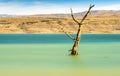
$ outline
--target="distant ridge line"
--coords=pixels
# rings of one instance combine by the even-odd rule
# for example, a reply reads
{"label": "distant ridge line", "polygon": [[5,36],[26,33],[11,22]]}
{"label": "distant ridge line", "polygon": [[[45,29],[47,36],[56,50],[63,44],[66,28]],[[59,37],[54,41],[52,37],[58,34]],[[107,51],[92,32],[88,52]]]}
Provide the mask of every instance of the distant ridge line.
{"label": "distant ridge line", "polygon": [[[4,14],[0,14],[0,17],[10,17],[23,16],[31,16],[35,17],[33,16],[37,17],[35,16],[42,17],[55,17],[62,18],[71,17],[71,15],[69,14],[41,14],[27,15],[16,15]],[[120,10],[92,10],[90,14],[90,16],[115,16],[120,15]],[[82,16],[87,12],[86,11],[82,12],[74,13],[74,15],[75,17]]]}

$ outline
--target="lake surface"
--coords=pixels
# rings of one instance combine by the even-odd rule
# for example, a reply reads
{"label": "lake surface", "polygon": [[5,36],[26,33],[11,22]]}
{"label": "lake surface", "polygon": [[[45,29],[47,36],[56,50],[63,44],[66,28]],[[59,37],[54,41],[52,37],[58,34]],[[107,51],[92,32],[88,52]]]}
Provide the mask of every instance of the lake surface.
{"label": "lake surface", "polygon": [[0,34],[0,76],[120,76],[120,34],[82,34],[81,37],[81,42],[79,48],[79,55],[77,56],[69,56],[69,51],[73,45],[73,41],[69,39],[66,35],[62,34]]}

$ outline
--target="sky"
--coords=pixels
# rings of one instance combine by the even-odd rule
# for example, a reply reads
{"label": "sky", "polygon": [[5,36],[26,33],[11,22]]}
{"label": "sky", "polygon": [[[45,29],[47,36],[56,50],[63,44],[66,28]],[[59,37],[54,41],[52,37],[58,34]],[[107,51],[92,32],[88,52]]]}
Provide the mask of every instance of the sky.
{"label": "sky", "polygon": [[120,0],[0,0],[0,14],[4,14],[19,15],[27,15],[42,14],[52,14],[63,13],[67,14],[65,13],[70,13],[70,8],[73,8],[74,13],[85,11],[87,10],[90,4],[94,4],[96,6],[92,9],[95,10],[120,10]]}

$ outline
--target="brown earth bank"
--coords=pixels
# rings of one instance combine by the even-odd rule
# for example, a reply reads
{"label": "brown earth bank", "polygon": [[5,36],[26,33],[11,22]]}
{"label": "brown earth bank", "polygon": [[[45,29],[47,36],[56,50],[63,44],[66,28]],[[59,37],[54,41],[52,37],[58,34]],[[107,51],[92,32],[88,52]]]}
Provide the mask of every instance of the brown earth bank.
{"label": "brown earth bank", "polygon": [[[62,18],[48,17],[31,16],[16,16],[14,17],[0,17],[0,32],[1,34],[10,33],[25,33],[23,34],[31,33],[29,34],[38,33],[55,34],[60,33],[64,33],[63,30],[69,33],[76,33],[77,31],[78,25],[75,23],[74,22],[71,17],[66,18]],[[120,34],[120,15],[113,15],[111,16],[89,16],[84,22],[82,26],[82,33],[101,33],[116,34]],[[75,17],[79,20],[80,20],[83,18],[81,17]]]}

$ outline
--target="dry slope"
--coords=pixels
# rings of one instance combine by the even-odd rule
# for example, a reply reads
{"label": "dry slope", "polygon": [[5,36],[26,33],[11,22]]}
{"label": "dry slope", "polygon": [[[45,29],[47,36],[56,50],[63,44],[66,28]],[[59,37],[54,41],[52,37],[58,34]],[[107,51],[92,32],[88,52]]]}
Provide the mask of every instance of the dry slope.
{"label": "dry slope", "polygon": [[[77,29],[78,26],[77,26],[71,18],[55,18],[41,17],[33,16],[35,17],[29,16],[19,16],[15,17],[0,17],[0,33],[63,33],[61,29],[61,28],[65,28],[63,29],[67,32],[73,33],[76,33]],[[82,29],[82,33],[120,33],[120,15],[116,16],[92,16],[87,18],[83,24]],[[77,18],[80,20],[81,20],[81,18]]]}

